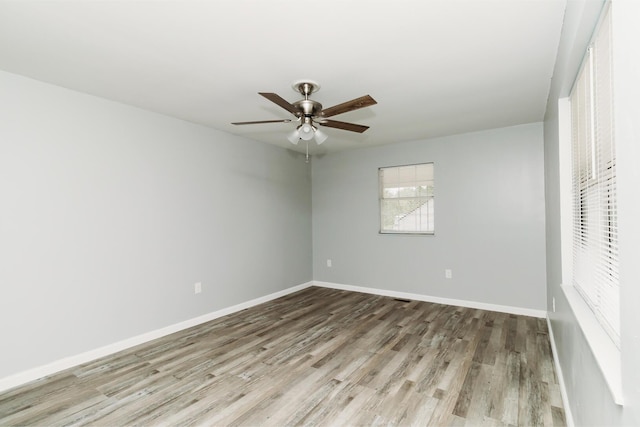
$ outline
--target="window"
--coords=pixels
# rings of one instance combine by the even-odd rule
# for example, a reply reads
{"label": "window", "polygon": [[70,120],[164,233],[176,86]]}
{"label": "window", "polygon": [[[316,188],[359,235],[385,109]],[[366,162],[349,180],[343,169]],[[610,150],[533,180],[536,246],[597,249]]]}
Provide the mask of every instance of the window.
{"label": "window", "polygon": [[419,234],[434,234],[434,163],[428,163],[420,164],[391,167],[384,167],[379,169],[379,190],[380,218],[381,222],[380,233]]}
{"label": "window", "polygon": [[620,315],[618,261],[618,237],[616,191],[616,159],[613,120],[611,60],[611,33],[610,18],[606,16],[589,50],[570,96],[572,132],[572,155],[573,251],[573,285],[594,313],[596,318],[618,348],[620,337]]}

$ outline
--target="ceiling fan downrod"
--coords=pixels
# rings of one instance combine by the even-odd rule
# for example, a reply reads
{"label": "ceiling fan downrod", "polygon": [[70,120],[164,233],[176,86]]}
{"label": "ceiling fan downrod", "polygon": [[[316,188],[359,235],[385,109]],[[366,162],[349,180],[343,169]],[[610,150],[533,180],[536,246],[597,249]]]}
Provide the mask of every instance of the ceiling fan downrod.
{"label": "ceiling fan downrod", "polygon": [[297,91],[301,93],[306,100],[313,93],[318,91],[320,89],[320,85],[316,82],[308,81],[300,80],[302,81],[297,81],[293,83],[292,88]]}

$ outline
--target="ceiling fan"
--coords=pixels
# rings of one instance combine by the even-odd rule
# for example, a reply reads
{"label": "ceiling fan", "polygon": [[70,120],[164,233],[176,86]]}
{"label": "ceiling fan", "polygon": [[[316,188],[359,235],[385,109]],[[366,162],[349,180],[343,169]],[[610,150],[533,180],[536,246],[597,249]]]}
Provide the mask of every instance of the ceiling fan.
{"label": "ceiling fan", "polygon": [[308,141],[314,138],[319,145],[327,139],[327,135],[320,131],[316,125],[318,125],[360,133],[365,131],[370,127],[362,125],[328,119],[333,116],[373,105],[378,103],[371,96],[367,95],[324,109],[320,103],[308,98],[313,93],[321,89],[318,83],[308,80],[301,80],[293,83],[292,88],[302,94],[304,98],[291,104],[276,93],[270,93],[258,92],[264,97],[294,115],[295,119],[272,120],[241,122],[234,122],[233,125],[242,125],[272,123],[286,123],[294,121],[300,122],[296,129],[287,136],[288,140],[295,145],[300,139]]}

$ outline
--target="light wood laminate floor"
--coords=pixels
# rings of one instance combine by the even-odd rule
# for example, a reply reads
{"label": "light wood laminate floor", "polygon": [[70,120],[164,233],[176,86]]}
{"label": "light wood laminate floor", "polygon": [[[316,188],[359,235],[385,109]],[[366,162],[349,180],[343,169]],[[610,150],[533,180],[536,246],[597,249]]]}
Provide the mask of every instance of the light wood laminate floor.
{"label": "light wood laminate floor", "polygon": [[203,324],[4,392],[0,394],[0,425],[94,425],[98,426],[151,425],[244,425],[248,426],[321,425],[464,425],[479,426],[522,425],[565,425],[560,391],[553,364],[547,327],[544,319],[322,288],[313,287]]}

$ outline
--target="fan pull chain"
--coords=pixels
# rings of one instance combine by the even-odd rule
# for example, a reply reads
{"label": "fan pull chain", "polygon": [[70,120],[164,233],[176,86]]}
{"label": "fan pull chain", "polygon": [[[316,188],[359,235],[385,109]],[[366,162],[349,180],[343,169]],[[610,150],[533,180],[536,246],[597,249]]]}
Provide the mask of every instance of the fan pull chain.
{"label": "fan pull chain", "polygon": [[307,140],[306,142],[306,156],[305,163],[309,163],[309,152],[308,147],[309,145]]}

